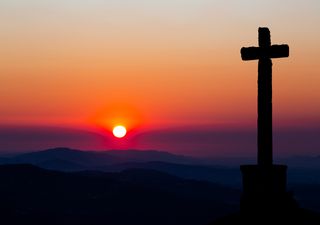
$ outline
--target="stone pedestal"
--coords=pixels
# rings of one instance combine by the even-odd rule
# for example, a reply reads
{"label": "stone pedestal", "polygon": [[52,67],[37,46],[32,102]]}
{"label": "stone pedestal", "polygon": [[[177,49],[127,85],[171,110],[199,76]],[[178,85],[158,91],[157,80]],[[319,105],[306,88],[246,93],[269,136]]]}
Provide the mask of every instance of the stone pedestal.
{"label": "stone pedestal", "polygon": [[290,192],[287,192],[286,187],[286,180],[287,166],[283,165],[271,165],[267,166],[255,165],[244,165],[240,167],[243,178],[243,191],[240,204],[240,212],[220,219],[211,225],[232,225],[236,224],[255,225],[289,224],[314,225],[320,225],[320,216],[316,213],[300,208]]}
{"label": "stone pedestal", "polygon": [[272,165],[268,166],[254,165],[244,165],[240,167],[242,172],[243,180],[243,193],[241,199],[241,212],[245,214],[247,213],[259,215],[266,214],[277,214],[277,212],[283,212],[284,209],[295,208],[296,206],[295,202],[291,194],[287,192],[286,188],[287,170],[287,166],[283,165]]}

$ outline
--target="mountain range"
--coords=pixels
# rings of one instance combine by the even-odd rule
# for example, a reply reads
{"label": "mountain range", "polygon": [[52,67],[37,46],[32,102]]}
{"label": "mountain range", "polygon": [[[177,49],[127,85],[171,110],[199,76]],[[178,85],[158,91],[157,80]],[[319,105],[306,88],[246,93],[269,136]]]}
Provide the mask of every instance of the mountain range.
{"label": "mountain range", "polygon": [[[56,148],[36,152],[24,153],[9,157],[0,157],[0,164],[31,164],[42,168],[61,171],[70,172],[89,170],[97,170],[107,172],[119,172],[125,169],[137,168],[144,169],[152,169],[167,173],[187,179],[204,180],[234,186],[240,187],[241,183],[241,175],[239,170],[239,166],[245,159],[221,159],[199,158],[174,154],[162,151],[148,150],[120,150],[98,151],[83,151],[66,148]],[[277,163],[287,164],[289,168],[288,172],[289,182],[297,183],[320,183],[320,157],[294,156],[296,157],[289,157],[277,160]],[[254,162],[249,159],[249,164]]]}
{"label": "mountain range", "polygon": [[65,148],[56,148],[37,152],[26,153],[14,156],[15,157],[0,158],[0,164],[31,164],[46,169],[68,172],[71,172],[89,170],[109,172],[119,172],[128,169],[136,168],[141,169],[150,169],[159,171],[187,179],[202,180],[225,184],[232,186],[239,186],[241,181],[239,169],[232,166],[232,168],[214,165],[208,165],[206,161],[199,158],[194,158],[186,156],[172,154],[167,152],[157,151],[151,150],[147,151],[135,150],[113,150],[102,152],[76,150]]}
{"label": "mountain range", "polygon": [[[241,190],[242,179],[240,174],[239,165],[235,166],[235,161],[225,161],[226,166],[221,166],[224,161],[218,160],[197,158],[172,154],[167,152],[148,150],[150,151],[132,150],[114,150],[102,152],[100,151],[83,151],[65,148],[56,148],[41,151],[21,154],[9,157],[0,157],[0,164],[4,165],[29,164],[48,170],[72,173],[90,173],[88,174],[121,173],[129,170],[150,171],[154,171],[185,180],[202,181],[220,185],[226,188]],[[289,190],[293,192],[297,200],[305,207],[320,211],[320,157],[289,157],[280,161],[289,164],[288,173],[288,180]],[[315,163],[319,160],[319,165]]]}

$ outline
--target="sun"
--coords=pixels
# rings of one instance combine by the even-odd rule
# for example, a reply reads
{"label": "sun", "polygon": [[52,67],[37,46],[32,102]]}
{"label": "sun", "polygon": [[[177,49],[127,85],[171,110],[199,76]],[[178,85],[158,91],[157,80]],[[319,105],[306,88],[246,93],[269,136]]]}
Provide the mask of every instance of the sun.
{"label": "sun", "polygon": [[117,125],[119,126],[115,126],[113,129],[113,135],[118,138],[122,138],[126,135],[127,131],[125,127],[121,125]]}

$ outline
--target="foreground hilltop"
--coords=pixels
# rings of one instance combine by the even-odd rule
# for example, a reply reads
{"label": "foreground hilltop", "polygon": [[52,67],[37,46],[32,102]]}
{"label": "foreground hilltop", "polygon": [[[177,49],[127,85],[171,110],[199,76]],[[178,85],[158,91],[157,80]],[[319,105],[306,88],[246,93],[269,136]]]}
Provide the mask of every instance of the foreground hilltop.
{"label": "foreground hilltop", "polygon": [[99,225],[106,224],[110,225],[137,224],[143,225],[152,224],[167,225],[182,224],[199,225],[204,224],[238,209],[237,203],[240,191],[211,183],[181,179],[167,174],[151,170],[134,169],[116,173],[93,172],[95,171],[70,173],[51,171],[28,165],[2,165],[0,169],[0,208],[1,220],[6,224],[59,225],[63,224],[82,225]]}

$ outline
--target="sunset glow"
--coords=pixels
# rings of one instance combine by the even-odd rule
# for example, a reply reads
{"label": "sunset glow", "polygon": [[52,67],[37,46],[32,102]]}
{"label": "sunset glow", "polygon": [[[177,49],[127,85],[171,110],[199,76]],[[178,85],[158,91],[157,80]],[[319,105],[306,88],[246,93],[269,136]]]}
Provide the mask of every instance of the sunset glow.
{"label": "sunset glow", "polygon": [[[290,47],[290,58],[273,60],[273,114],[275,131],[293,128],[303,128],[314,134],[306,137],[315,137],[320,124],[320,68],[318,64],[320,56],[320,30],[314,26],[320,23],[320,1],[308,0],[292,0],[289,7],[287,1],[271,0],[267,1],[177,0],[148,1],[144,0],[92,1],[32,0],[28,1],[14,0],[0,0],[0,16],[1,38],[0,71],[1,95],[0,126],[6,125],[21,126],[68,127],[82,130],[98,127],[100,133],[113,136],[111,132],[116,125],[123,124],[131,134],[127,144],[134,148],[158,148],[167,149],[166,142],[159,137],[160,147],[151,142],[144,146],[146,132],[166,129],[167,133],[182,127],[191,132],[211,128],[218,132],[231,128],[255,131],[257,111],[257,62],[244,63],[240,56],[240,48],[244,46],[258,46],[257,33],[258,27],[270,27],[272,43],[278,44],[287,43]],[[206,147],[210,153],[217,154],[223,151],[213,150],[212,144],[204,147],[201,139],[193,142],[196,155]],[[112,141],[101,142],[100,149],[117,148]],[[30,140],[31,147],[24,143],[21,148],[43,148]],[[11,149],[3,137],[4,149]],[[314,138],[314,142],[311,146],[320,146],[319,142]],[[54,136],[52,140],[65,140]],[[114,141],[119,145],[125,143]],[[16,145],[23,142],[15,141]],[[177,136],[167,135],[172,138]]]}

